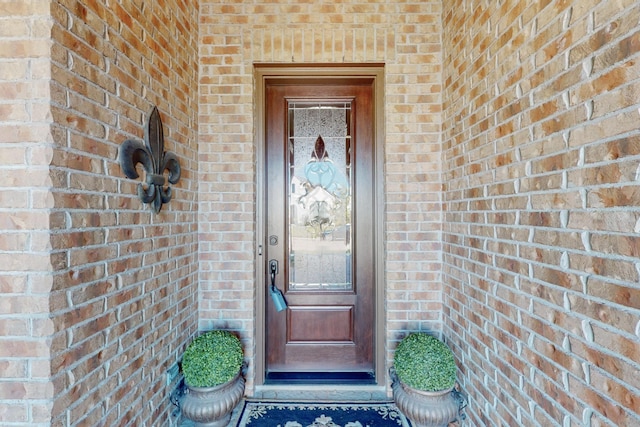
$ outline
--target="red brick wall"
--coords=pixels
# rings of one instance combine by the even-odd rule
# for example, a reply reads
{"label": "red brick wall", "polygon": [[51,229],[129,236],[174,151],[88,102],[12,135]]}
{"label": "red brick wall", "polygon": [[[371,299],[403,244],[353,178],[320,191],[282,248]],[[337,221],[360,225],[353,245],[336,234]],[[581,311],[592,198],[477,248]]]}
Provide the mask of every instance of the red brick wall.
{"label": "red brick wall", "polygon": [[463,386],[470,396],[469,425],[610,425],[623,426],[640,425],[640,113],[640,10],[637,1],[483,1],[447,1],[443,12],[444,88],[443,150],[445,163],[444,280],[445,330],[461,363]]}
{"label": "red brick wall", "polygon": [[[55,387],[54,424],[67,422],[143,425],[160,425],[167,422],[169,409],[165,372],[180,358],[184,344],[195,333],[197,317],[197,181],[197,27],[198,5],[196,1],[173,0],[158,2],[90,2],[62,1],[53,3],[52,98],[55,150],[51,166],[53,186],[52,233],[53,289],[51,295],[51,313],[55,327],[51,344],[53,380]],[[119,146],[126,138],[143,139],[145,122],[153,104],[158,106],[164,126],[165,148],[179,155],[183,177],[173,189],[174,199],[156,214],[136,197],[137,181],[125,178],[116,159]]]}
{"label": "red brick wall", "polygon": [[[165,373],[180,358],[184,346],[197,328],[197,90],[197,1],[176,0],[157,2],[103,2],[66,0],[62,1],[9,1],[0,3],[0,54],[2,115],[0,155],[3,179],[0,183],[0,352],[0,424],[21,423],[32,425],[163,425],[168,422],[170,408]],[[183,178],[174,188],[174,199],[156,215],[136,197],[137,182],[124,177],[117,160],[118,147],[126,138],[142,139],[146,120],[152,105],[157,105],[164,123],[165,148],[179,155]]]}
{"label": "red brick wall", "polygon": [[49,234],[49,211],[53,205],[50,189],[49,163],[52,157],[51,117],[49,112],[50,46],[50,27],[48,2],[7,1],[0,3],[0,424],[35,425],[49,423],[54,390],[50,378],[50,351],[48,338],[54,328],[49,318],[49,294],[52,285]]}

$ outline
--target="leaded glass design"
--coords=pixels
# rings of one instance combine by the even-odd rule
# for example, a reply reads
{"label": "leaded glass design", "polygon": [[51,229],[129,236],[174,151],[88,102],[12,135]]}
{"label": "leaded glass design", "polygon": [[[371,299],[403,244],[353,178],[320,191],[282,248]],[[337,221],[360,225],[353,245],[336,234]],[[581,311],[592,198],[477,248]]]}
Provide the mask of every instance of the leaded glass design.
{"label": "leaded glass design", "polygon": [[290,249],[289,290],[352,290],[352,246],[351,223],[352,202],[351,143],[351,102],[320,103],[290,102],[288,107],[289,165],[289,241]]}

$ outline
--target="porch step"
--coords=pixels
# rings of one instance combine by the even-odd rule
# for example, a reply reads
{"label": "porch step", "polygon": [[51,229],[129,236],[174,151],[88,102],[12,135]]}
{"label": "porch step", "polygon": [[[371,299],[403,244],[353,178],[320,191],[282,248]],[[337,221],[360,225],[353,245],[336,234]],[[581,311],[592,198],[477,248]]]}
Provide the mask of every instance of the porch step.
{"label": "porch step", "polygon": [[392,396],[387,394],[385,386],[369,385],[326,385],[322,384],[310,385],[302,385],[288,384],[286,385],[268,385],[256,386],[254,395],[250,398],[255,399],[287,401],[322,401],[333,402],[390,401]]}

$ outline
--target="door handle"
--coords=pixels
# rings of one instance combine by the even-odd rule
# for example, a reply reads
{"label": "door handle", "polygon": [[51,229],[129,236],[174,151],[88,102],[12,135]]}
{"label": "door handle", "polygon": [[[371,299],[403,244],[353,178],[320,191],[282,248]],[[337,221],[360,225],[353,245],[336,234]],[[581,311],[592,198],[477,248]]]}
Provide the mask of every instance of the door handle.
{"label": "door handle", "polygon": [[269,291],[278,312],[285,310],[287,308],[287,304],[282,293],[276,286],[275,282],[275,278],[278,273],[278,261],[274,259],[269,261],[270,279],[270,287]]}

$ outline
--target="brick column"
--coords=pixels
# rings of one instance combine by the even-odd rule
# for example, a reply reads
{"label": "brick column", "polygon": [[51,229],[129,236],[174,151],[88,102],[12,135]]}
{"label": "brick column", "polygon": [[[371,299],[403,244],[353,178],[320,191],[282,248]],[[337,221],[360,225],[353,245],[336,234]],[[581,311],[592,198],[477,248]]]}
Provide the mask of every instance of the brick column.
{"label": "brick column", "polygon": [[49,425],[53,399],[53,385],[50,378],[50,337],[53,331],[49,297],[52,284],[49,234],[51,228],[50,213],[53,204],[49,168],[53,153],[51,129],[50,98],[50,41],[51,20],[48,1],[5,1],[0,4],[0,424]]}

